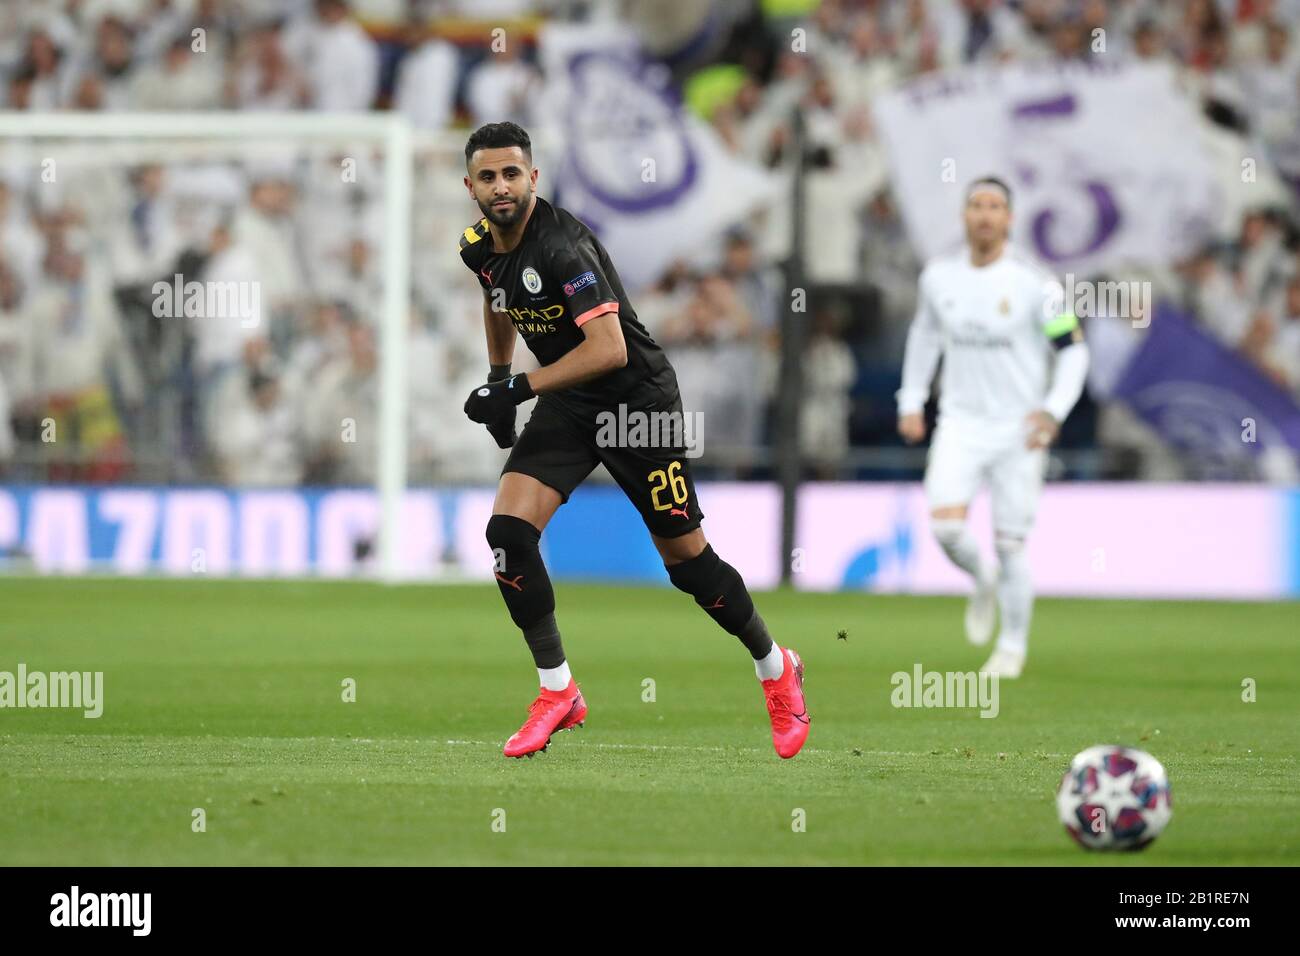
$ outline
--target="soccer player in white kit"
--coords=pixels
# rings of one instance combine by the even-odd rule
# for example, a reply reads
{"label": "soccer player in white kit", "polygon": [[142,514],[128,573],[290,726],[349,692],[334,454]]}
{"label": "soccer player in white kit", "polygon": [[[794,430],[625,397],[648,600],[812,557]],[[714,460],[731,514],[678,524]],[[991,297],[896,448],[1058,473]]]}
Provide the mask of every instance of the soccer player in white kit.
{"label": "soccer player in white kit", "polygon": [[[1023,545],[1035,518],[1046,462],[1046,451],[1083,390],[1089,356],[1076,316],[1064,305],[1064,290],[1057,279],[1007,246],[1011,217],[1011,191],[1001,180],[988,176],[968,187],[964,215],[967,246],[959,255],[932,259],[920,274],[917,312],[906,343],[901,387],[897,394],[899,432],[907,443],[921,442],[927,433],[923,410],[938,361],[943,357],[939,411],[925,473],[925,486],[935,537],[951,560],[975,580],[965,619],[967,638],[976,645],[988,644],[1000,609],[1000,629],[993,653],[981,670],[1007,678],[1019,677],[1025,661],[1033,599],[1032,582]],[[983,558],[965,519],[970,501],[985,483],[991,492],[997,565]]]}

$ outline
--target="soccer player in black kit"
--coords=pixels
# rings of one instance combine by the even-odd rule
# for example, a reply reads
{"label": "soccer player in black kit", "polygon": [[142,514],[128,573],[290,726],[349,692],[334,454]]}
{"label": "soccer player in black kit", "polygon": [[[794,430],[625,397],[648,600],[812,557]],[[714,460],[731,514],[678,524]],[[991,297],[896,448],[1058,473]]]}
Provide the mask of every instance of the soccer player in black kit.
{"label": "soccer player in black kit", "polygon": [[[494,555],[496,580],[511,616],[532,652],[542,686],[524,724],[505,744],[506,757],[524,757],[546,748],[553,733],[582,725],[588,707],[569,671],[556,621],[554,594],[539,548],[540,535],[555,512],[598,464],[603,463],[643,518],[674,586],[690,595],[726,631],[738,637],[750,653],[766,699],[775,749],[782,758],[794,757],[806,740],[810,720],[802,691],[803,665],[795,651],[775,645],[738,572],[708,545],[684,447],[642,447],[648,442],[598,440],[597,416],[603,412],[682,413],[676,376],[664,353],[639,322],[606,250],[582,221],[535,195],[538,171],[532,164],[530,136],[513,122],[483,125],[467,140],[465,185],[485,216],[460,236],[460,257],[480,281],[490,369],[487,382],[471,393],[463,409],[473,421],[483,423],[501,448],[512,448],[503,470],[486,536]],[[516,336],[520,334],[542,367],[533,373],[510,374]],[[515,431],[516,406],[537,395],[539,401],[521,435]]]}

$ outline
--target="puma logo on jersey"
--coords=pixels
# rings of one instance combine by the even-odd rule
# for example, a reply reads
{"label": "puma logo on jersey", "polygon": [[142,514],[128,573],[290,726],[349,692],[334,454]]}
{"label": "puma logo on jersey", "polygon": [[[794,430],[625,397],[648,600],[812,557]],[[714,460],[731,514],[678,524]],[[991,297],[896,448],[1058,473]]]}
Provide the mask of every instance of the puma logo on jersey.
{"label": "puma logo on jersey", "polygon": [[519,575],[512,579],[505,578],[501,573],[497,572],[495,574],[498,581],[519,591],[524,590],[518,582],[522,580],[523,575]]}
{"label": "puma logo on jersey", "polygon": [[675,516],[680,516],[689,520],[688,509],[684,509],[670,508],[670,517]]}
{"label": "puma logo on jersey", "polygon": [[720,595],[716,600],[716,601],[713,605],[709,605],[706,609],[721,609],[724,605],[724,596]]}

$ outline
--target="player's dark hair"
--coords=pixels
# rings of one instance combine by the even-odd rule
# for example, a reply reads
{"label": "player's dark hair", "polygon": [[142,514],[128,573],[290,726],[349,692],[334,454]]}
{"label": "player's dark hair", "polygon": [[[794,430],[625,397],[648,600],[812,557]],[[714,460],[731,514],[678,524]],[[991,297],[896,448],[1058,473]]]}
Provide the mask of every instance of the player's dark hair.
{"label": "player's dark hair", "polygon": [[465,147],[465,158],[467,167],[474,152],[481,149],[519,147],[523,152],[527,160],[531,163],[531,141],[528,132],[514,122],[505,122],[485,124],[470,135]]}
{"label": "player's dark hair", "polygon": [[966,191],[967,201],[980,185],[991,185],[996,187],[1005,193],[1008,209],[1012,204],[1012,192],[1008,184],[1003,180],[995,176],[983,176],[971,182]]}

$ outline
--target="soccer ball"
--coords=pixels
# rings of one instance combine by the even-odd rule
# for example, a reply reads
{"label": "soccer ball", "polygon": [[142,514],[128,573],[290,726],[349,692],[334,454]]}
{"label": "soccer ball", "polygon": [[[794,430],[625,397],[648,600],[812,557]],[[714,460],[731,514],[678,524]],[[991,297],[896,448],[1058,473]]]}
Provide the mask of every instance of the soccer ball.
{"label": "soccer ball", "polygon": [[1057,796],[1058,816],[1072,837],[1084,848],[1095,850],[1138,850],[1146,847],[1163,831],[1172,814],[1170,788],[1164,767],[1153,757],[1144,751],[1121,746],[1099,745],[1087,749],[1075,756],[1062,779]]}

